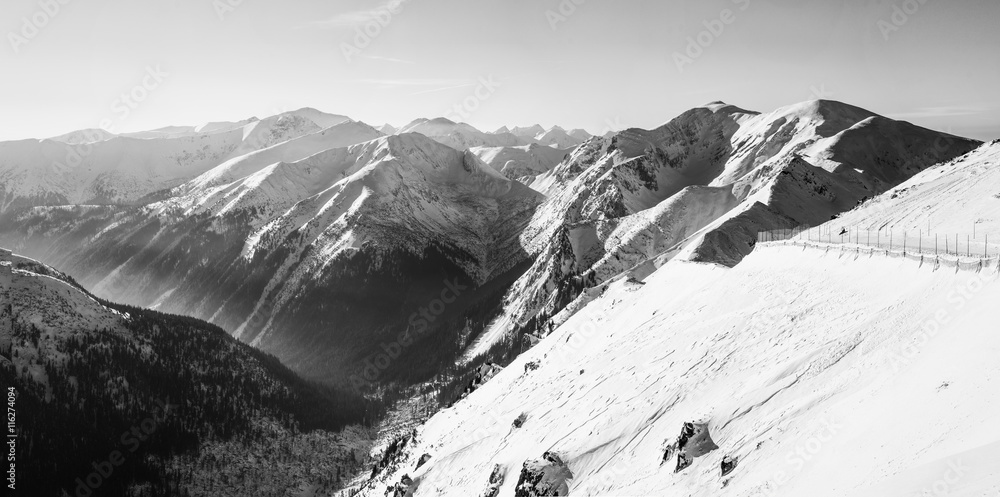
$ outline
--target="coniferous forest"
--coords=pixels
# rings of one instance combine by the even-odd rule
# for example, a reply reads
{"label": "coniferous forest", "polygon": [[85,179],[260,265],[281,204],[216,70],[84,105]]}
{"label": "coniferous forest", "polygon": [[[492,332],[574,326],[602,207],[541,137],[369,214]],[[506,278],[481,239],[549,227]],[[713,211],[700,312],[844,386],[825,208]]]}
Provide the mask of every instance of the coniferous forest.
{"label": "coniferous forest", "polygon": [[[35,325],[18,320],[9,304],[4,311],[12,328],[11,357],[0,370],[5,385],[13,385],[17,393],[17,489],[28,495],[174,495],[210,491],[221,495],[241,493],[232,485],[252,485],[249,473],[273,486],[276,495],[290,488],[336,488],[339,480],[356,470],[360,462],[349,432],[338,433],[341,429],[379,417],[378,407],[358,395],[303,380],[271,356],[229,337],[222,329],[197,320],[103,302],[106,306],[128,315],[126,329],[83,329],[67,334],[43,334]],[[306,471],[287,471],[290,458],[304,460],[289,466]]]}

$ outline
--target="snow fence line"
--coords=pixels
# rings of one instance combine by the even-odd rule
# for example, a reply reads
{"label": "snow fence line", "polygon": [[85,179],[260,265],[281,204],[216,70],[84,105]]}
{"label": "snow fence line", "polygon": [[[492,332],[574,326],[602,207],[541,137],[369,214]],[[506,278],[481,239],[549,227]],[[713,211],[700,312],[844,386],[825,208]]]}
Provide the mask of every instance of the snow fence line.
{"label": "snow fence line", "polygon": [[836,251],[843,255],[855,254],[854,260],[862,256],[874,257],[878,255],[890,258],[903,258],[919,263],[921,268],[925,265],[932,265],[934,271],[943,268],[954,268],[956,273],[961,270],[976,272],[991,271],[1000,276],[1000,257],[967,257],[944,255],[934,255],[893,250],[886,248],[878,248],[859,245],[834,244],[796,240],[758,242],[757,247],[790,246],[798,246],[820,250],[826,253]]}

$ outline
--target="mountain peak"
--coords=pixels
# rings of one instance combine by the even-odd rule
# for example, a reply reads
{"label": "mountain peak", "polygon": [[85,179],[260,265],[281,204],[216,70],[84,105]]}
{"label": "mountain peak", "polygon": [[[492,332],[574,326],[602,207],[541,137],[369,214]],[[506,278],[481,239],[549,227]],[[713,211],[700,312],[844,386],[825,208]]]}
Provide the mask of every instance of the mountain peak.
{"label": "mountain peak", "polygon": [[282,113],[281,115],[293,115],[306,118],[312,121],[321,128],[327,128],[351,119],[346,116],[328,113],[309,107],[304,107],[297,110]]}
{"label": "mountain peak", "polygon": [[427,121],[428,124],[445,125],[453,125],[457,124],[457,123],[449,119],[442,117],[438,117]]}
{"label": "mountain peak", "polygon": [[714,101],[694,109],[707,109],[714,113],[721,113],[732,114],[736,113],[741,114],[756,115],[760,113],[746,110],[731,104],[726,103],[722,101]]}

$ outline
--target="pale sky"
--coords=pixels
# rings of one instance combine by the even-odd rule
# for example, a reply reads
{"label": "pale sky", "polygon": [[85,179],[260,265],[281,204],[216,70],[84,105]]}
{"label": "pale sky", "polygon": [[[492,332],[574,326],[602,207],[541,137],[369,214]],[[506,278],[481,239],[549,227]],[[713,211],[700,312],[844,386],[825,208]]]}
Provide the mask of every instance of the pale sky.
{"label": "pale sky", "polygon": [[[111,122],[116,132],[270,115],[307,106],[377,125],[387,122],[399,126],[419,117],[449,116],[489,131],[504,125],[582,127],[594,133],[634,126],[652,128],[691,108],[717,99],[759,112],[818,97],[848,102],[888,116],[978,139],[1000,138],[1000,1],[984,0],[408,0],[388,13],[386,0],[3,0],[0,4],[0,32],[6,35],[0,51],[0,140],[47,137]],[[369,40],[357,36],[366,25],[376,36]],[[132,93],[142,101],[125,102],[120,95]]]}

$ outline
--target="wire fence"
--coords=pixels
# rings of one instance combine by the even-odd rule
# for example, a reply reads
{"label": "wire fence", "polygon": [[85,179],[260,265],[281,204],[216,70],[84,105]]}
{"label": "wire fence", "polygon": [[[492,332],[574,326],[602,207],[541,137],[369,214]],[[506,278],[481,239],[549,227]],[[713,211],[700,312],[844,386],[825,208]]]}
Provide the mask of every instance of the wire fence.
{"label": "wire fence", "polygon": [[849,227],[838,229],[832,227],[823,226],[815,228],[798,228],[758,232],[757,243],[784,241],[797,241],[836,245],[843,245],[874,248],[906,255],[950,255],[958,257],[990,259],[1000,256],[1000,236],[991,236],[986,233],[933,233],[925,231],[872,230]]}

